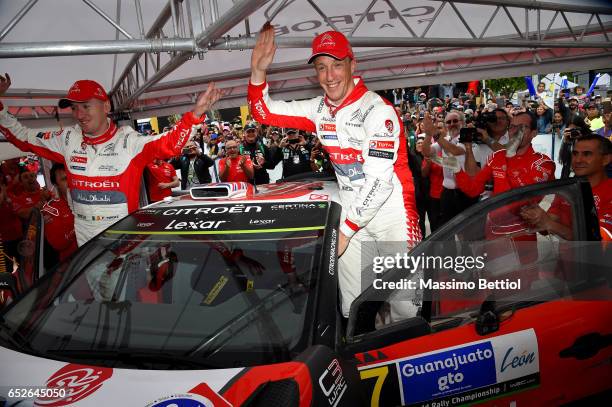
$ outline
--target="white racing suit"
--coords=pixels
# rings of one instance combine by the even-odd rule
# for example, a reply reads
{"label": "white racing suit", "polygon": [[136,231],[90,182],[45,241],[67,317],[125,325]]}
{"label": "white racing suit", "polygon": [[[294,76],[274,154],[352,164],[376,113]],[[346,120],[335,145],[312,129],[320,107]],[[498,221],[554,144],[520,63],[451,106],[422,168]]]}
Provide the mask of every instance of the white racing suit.
{"label": "white racing suit", "polygon": [[94,138],[85,137],[78,125],[55,131],[35,130],[24,127],[0,104],[0,131],[10,142],[23,151],[28,151],[50,160],[65,164],[73,210],[75,217],[75,229],[78,245],[82,245],[112,224],[138,208],[140,188],[144,167],[156,157],[163,159],[181,154],[182,147],[188,140],[192,126],[203,121],[187,112],[172,130],[156,136],[143,136],[130,127],[117,127],[112,121],[108,130],[104,135]]}
{"label": "white racing suit", "polygon": [[[281,127],[296,128],[316,133],[325,150],[329,155],[338,180],[343,211],[340,231],[351,239],[347,251],[339,258],[339,282],[343,315],[348,316],[351,303],[362,291],[361,283],[362,273],[373,273],[371,265],[361,265],[362,241],[377,241],[374,250],[385,256],[385,242],[407,242],[406,251],[421,240],[414,194],[413,178],[408,165],[407,146],[402,124],[393,107],[376,93],[368,91],[361,78],[353,78],[356,87],[339,107],[331,106],[323,96],[303,101],[286,102],[273,100],[269,97],[267,84],[255,85],[249,83],[248,100],[251,112],[258,122]],[[404,304],[410,309],[398,312],[404,315],[417,313],[413,304]],[[392,303],[392,317],[395,310]]]}

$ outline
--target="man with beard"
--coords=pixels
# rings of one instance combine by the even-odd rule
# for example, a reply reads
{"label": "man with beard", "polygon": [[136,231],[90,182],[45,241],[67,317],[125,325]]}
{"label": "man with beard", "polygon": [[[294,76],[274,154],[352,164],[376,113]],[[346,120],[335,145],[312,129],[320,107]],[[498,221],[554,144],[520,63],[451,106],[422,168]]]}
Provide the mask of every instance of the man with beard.
{"label": "man with beard", "polygon": [[[451,111],[446,115],[445,122],[445,127],[440,131],[434,126],[432,121],[427,113],[424,120],[424,127],[426,135],[423,145],[423,155],[437,162],[439,161],[439,154],[442,153],[443,179],[443,189],[440,200],[440,225],[444,224],[458,214],[462,212],[474,203],[475,199],[469,197],[465,194],[457,187],[453,167],[445,163],[451,162],[461,168],[464,167],[466,150],[464,145],[459,142],[459,134],[460,128],[464,126],[464,114],[457,111]],[[432,145],[432,140],[435,141]]]}
{"label": "man with beard", "polygon": [[258,139],[257,125],[253,123],[248,123],[244,129],[243,141],[239,149],[239,153],[242,155],[248,155],[253,163],[254,172],[253,183],[256,185],[267,184],[270,182],[270,178],[267,169],[272,169],[275,167],[270,165],[272,159],[271,154],[269,149],[262,141]]}
{"label": "man with beard", "polygon": [[580,111],[579,106],[578,99],[575,97],[571,97],[568,102],[569,108],[569,117],[566,118],[568,122],[575,116],[583,117],[584,116],[582,112]]}
{"label": "man with beard", "polygon": [[214,166],[214,160],[207,155],[199,152],[197,144],[195,141],[190,141],[183,150],[182,156],[178,159],[173,159],[171,163],[176,169],[180,169],[181,173],[181,190],[187,190],[194,186],[202,184],[211,183],[212,179],[210,173],[209,168]]}
{"label": "man with beard", "polygon": [[[535,117],[532,113],[522,112],[514,116],[509,127],[509,134],[510,140],[506,149],[499,150],[493,153],[486,164],[473,178],[458,167],[455,167],[457,187],[470,197],[476,197],[482,193],[487,182],[493,181],[493,196],[508,190],[539,182],[544,182],[554,179],[555,164],[545,155],[534,151],[531,144],[532,139],[537,135],[537,122]],[[467,149],[471,148],[471,143],[465,143]]]}

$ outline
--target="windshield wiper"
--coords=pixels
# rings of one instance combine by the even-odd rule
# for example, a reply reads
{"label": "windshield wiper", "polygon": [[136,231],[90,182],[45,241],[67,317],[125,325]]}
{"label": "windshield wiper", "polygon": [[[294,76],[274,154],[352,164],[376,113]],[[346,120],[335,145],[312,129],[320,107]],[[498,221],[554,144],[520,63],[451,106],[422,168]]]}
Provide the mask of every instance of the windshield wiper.
{"label": "windshield wiper", "polygon": [[127,365],[131,365],[143,368],[157,364],[166,364],[173,367],[186,367],[194,369],[217,369],[221,367],[203,363],[200,358],[192,356],[187,357],[180,354],[176,354],[151,350],[134,350],[130,349],[114,350],[102,350],[96,349],[92,350],[72,349],[55,349],[44,352],[49,356],[56,358],[62,358],[73,359],[81,361],[89,361],[92,363],[98,360],[109,361],[117,361]]}
{"label": "windshield wiper", "polygon": [[[186,354],[191,355],[202,355],[205,359],[219,351],[222,345],[233,338],[239,332],[249,327],[251,322],[259,318],[253,314],[261,314],[266,312],[265,308],[270,302],[272,307],[276,307],[290,299],[285,290],[279,285],[276,290],[261,299],[259,303],[254,306],[244,313],[239,315],[229,322],[208,339],[194,347]],[[278,344],[270,343],[273,352],[280,352],[285,355],[290,354],[286,344]],[[219,343],[219,346],[212,348],[215,343]],[[283,298],[277,299],[281,294],[283,294]]]}

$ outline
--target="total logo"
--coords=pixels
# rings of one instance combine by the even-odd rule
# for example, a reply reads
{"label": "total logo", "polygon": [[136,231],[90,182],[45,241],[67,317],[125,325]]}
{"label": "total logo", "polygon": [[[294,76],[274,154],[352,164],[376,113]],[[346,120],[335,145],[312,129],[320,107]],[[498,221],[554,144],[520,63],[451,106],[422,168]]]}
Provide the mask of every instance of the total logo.
{"label": "total logo", "polygon": [[381,149],[394,149],[395,145],[394,141],[372,141],[368,144],[370,148]]}

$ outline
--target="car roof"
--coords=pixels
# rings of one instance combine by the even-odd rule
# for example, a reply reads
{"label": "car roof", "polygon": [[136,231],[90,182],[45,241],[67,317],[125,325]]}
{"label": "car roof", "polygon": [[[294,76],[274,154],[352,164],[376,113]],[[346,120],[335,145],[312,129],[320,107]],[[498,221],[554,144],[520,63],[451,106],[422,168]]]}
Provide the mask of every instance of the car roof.
{"label": "car roof", "polygon": [[[340,203],[337,183],[333,181],[321,180],[307,180],[267,184],[254,186],[244,182],[212,183],[192,188],[189,194],[165,198],[165,199],[147,206],[147,207],[164,208],[191,206],[198,206],[223,203],[246,203],[269,202],[329,202],[333,201]],[[222,191],[223,196],[217,197],[195,198],[198,190],[213,191],[211,190]]]}

